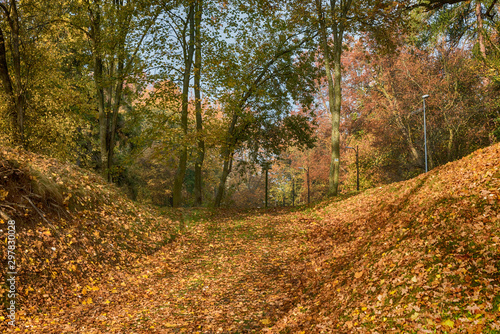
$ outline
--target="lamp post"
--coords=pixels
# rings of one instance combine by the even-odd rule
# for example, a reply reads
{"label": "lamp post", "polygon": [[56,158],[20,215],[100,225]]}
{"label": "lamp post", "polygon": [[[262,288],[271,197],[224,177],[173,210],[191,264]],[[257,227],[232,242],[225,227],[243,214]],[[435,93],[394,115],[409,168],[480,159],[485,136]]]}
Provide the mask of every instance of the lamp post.
{"label": "lamp post", "polygon": [[425,99],[429,97],[429,95],[427,94],[422,96],[423,102],[423,108],[421,111],[420,109],[412,112],[409,114],[413,114],[423,111],[423,115],[424,119],[423,121],[424,129],[424,153],[425,167],[425,171],[427,174],[428,170],[428,161],[427,156],[428,156],[427,152],[426,125],[426,106]]}
{"label": "lamp post", "polygon": [[359,148],[357,145],[356,148],[352,147],[347,147],[345,148],[352,149],[356,152],[356,163],[357,177],[356,182],[357,180],[357,191],[359,191],[359,156],[358,154]]}
{"label": "lamp post", "polygon": [[262,166],[265,171],[265,208],[269,207],[268,206],[268,171],[270,167],[271,163],[268,161],[267,161],[263,163]]}
{"label": "lamp post", "polygon": [[427,94],[422,96],[423,102],[423,106],[424,124],[424,146],[425,164],[425,171],[427,174],[428,170],[427,151],[426,129],[426,108],[425,99],[429,97],[429,95]]}

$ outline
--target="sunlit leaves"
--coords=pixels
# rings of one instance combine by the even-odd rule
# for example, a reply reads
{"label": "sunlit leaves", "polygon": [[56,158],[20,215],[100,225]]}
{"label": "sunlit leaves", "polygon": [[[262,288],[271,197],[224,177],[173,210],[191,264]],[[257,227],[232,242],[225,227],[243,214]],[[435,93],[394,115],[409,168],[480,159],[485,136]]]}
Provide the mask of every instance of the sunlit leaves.
{"label": "sunlit leaves", "polygon": [[[7,150],[2,153],[8,160],[19,159],[21,171],[28,162],[56,182],[64,181],[62,191],[94,207],[69,211],[73,218],[70,223],[41,202],[36,202],[56,228],[47,225],[36,212],[28,211],[24,217],[15,216],[20,225],[32,218],[36,223],[19,234],[20,248],[26,250],[19,262],[34,278],[24,281],[20,294],[27,306],[19,312],[25,325],[33,331],[59,331],[63,322],[69,332],[83,326],[98,332],[129,329],[140,331],[182,330],[193,333],[201,330],[240,331],[246,329],[301,332],[316,331],[450,331],[467,329],[498,330],[498,264],[494,261],[498,256],[499,228],[498,224],[499,146],[496,145],[414,180],[369,190],[357,196],[342,200],[331,200],[303,210],[191,210],[167,211],[173,220],[166,219],[155,210],[133,204],[102,183],[98,178],[48,160]],[[181,218],[185,223],[185,230],[177,239],[169,238]],[[6,200],[15,201],[9,190]],[[8,190],[17,185],[11,182]]]}

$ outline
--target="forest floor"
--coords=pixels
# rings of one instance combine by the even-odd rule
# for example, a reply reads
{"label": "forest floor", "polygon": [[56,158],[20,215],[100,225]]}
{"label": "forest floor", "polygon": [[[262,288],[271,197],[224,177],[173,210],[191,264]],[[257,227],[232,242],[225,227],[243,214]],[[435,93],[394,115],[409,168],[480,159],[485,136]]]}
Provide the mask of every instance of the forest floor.
{"label": "forest floor", "polygon": [[[500,145],[495,145],[408,181],[368,190],[355,196],[324,201],[314,206],[282,209],[231,210],[185,209],[160,211],[130,202],[118,190],[103,183],[98,177],[83,170],[35,155],[7,149],[0,149],[0,210],[16,221],[18,258],[16,326],[9,326],[7,315],[2,315],[0,327],[4,332],[55,333],[412,333],[500,333]],[[8,302],[6,285],[3,290],[4,302]],[[1,254],[6,263],[6,250]]]}

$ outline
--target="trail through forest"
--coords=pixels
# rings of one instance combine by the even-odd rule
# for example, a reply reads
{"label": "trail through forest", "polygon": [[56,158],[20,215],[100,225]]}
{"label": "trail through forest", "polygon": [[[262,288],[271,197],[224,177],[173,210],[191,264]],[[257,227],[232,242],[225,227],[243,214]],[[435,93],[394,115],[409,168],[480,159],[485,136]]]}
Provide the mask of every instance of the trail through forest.
{"label": "trail through forest", "polygon": [[285,334],[328,333],[500,333],[500,18],[500,0],[382,0],[210,1],[91,0],[81,1],[0,0],[0,264],[0,333],[91,334],[167,333],[230,334],[269,333]]}
{"label": "trail through forest", "polygon": [[88,288],[81,296],[81,305],[59,308],[55,307],[48,313],[36,317],[30,321],[32,330],[43,332],[69,332],[81,331],[87,333],[130,332],[211,332],[258,332],[266,329],[298,302],[298,291],[301,287],[301,276],[293,268],[304,261],[305,236],[310,219],[304,214],[278,210],[265,213],[261,210],[249,211],[224,210],[210,216],[210,220],[187,218],[186,232],[170,245],[149,256],[140,257],[123,270],[115,269],[102,279],[102,283]]}
{"label": "trail through forest", "polygon": [[95,303],[82,306],[66,313],[50,315],[45,319],[60,324],[68,323],[63,329],[69,332],[78,328],[90,332],[102,333],[110,331],[137,332],[198,332],[202,333],[223,332],[259,332],[272,325],[297,303],[297,289],[301,289],[300,276],[294,269],[295,263],[304,261],[301,254],[305,241],[305,225],[289,224],[290,214],[283,216],[283,212],[270,214],[224,211],[207,221],[189,221],[186,232],[171,245],[152,255],[140,259],[131,266],[129,272],[111,273],[108,280],[93,294],[87,294]]}
{"label": "trail through forest", "polygon": [[[8,326],[4,316],[1,325],[4,332],[55,333],[388,333],[497,333],[500,329],[500,145],[495,145],[408,181],[368,190],[355,196],[325,201],[310,207],[244,210],[175,209],[162,212],[132,203],[112,187],[96,183],[100,179],[82,170],[34,155],[3,150],[1,172],[11,177],[2,181],[3,211],[16,219],[19,263],[17,327]],[[60,193],[64,210],[53,199]],[[33,194],[26,183],[31,182]]]}

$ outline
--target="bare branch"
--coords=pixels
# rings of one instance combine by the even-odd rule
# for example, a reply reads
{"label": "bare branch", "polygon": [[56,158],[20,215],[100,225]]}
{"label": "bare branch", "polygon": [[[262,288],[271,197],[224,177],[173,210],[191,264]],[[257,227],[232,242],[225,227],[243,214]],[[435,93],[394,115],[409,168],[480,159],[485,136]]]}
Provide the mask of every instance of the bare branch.
{"label": "bare branch", "polygon": [[415,9],[420,7],[425,9],[428,11],[436,10],[441,8],[449,4],[454,4],[468,1],[470,0],[420,0],[415,4],[408,7],[406,8],[409,10]]}
{"label": "bare branch", "polygon": [[7,18],[10,18],[10,14],[9,11],[6,6],[2,3],[0,3],[0,8],[4,11]]}
{"label": "bare branch", "polygon": [[64,23],[69,25],[84,33],[88,38],[90,38],[92,37],[90,33],[82,27],[76,25],[70,21],[69,20],[61,19],[56,19],[49,21],[48,24],[59,23]]}
{"label": "bare branch", "polygon": [[45,214],[33,204],[33,202],[26,196],[21,196],[28,201],[35,210],[40,216],[57,235],[59,234],[59,233],[54,225],[45,218]]}
{"label": "bare branch", "polygon": [[8,216],[8,215],[4,213],[4,211],[0,209],[0,216],[4,221],[8,221],[12,219]]}
{"label": "bare branch", "polygon": [[490,13],[494,6],[497,2],[497,0],[496,0],[492,1],[492,2],[490,6],[487,10],[485,14],[485,16],[491,19],[492,21],[493,17],[494,19],[495,13]]}

